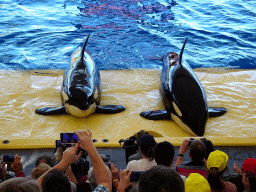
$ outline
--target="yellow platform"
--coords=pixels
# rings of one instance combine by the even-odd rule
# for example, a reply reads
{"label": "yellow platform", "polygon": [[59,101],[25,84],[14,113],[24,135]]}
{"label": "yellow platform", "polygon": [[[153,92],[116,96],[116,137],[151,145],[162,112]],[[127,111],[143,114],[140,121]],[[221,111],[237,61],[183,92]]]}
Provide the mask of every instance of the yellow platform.
{"label": "yellow platform", "polygon": [[[34,113],[35,109],[45,106],[61,106],[60,97],[60,91],[62,80],[63,70],[45,71],[1,71],[0,96],[0,103],[1,107],[0,112],[0,149],[20,149],[43,148],[55,148],[55,139],[59,139],[59,132],[69,132],[88,128],[92,130],[93,134],[93,138],[97,139],[96,147],[120,147],[118,141],[129,137],[142,129],[148,131],[156,137],[157,142],[168,140],[176,146],[180,145],[183,139],[192,136],[185,132],[171,120],[152,121],[144,119],[139,116],[140,111],[164,109],[161,100],[159,91],[160,77],[160,69],[137,69],[131,70],[100,71],[101,75],[103,92],[102,96],[102,104],[121,104],[127,107],[126,111],[116,114],[94,114],[85,118],[80,118],[69,115],[49,116],[41,116]],[[228,109],[228,113],[223,116],[209,119],[207,125],[204,137],[211,139],[215,146],[249,146],[256,145],[256,70],[228,70],[216,69],[196,69],[195,71],[202,83],[206,91],[209,106],[216,107],[224,107]],[[3,140],[8,140],[9,144],[3,144]]]}

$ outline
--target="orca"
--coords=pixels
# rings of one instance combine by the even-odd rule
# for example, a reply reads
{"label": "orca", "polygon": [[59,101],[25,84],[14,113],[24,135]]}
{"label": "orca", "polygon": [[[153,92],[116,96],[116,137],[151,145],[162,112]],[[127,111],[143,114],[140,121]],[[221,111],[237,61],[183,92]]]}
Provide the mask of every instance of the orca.
{"label": "orca", "polygon": [[125,110],[125,106],[119,105],[106,105],[100,106],[101,96],[102,91],[101,84],[100,73],[95,64],[95,63],[89,53],[85,50],[90,34],[86,37],[83,47],[78,47],[71,56],[71,60],[70,63],[66,69],[63,78],[63,83],[61,88],[62,106],[60,107],[46,107],[40,108],[35,111],[36,114],[45,115],[49,115],[64,114],[68,113],[74,116],[81,117],[85,117],[95,112],[100,113],[112,114],[121,112]]}
{"label": "orca", "polygon": [[227,112],[226,108],[218,107],[208,107],[207,103],[207,99],[205,91],[201,83],[193,70],[187,62],[182,61],[182,55],[187,41],[187,37],[181,50],[180,55],[174,52],[168,52],[163,58],[163,66],[161,75],[160,88],[161,97],[166,110],[146,111],[139,114],[143,117],[152,120],[159,120],[172,119],[182,128],[187,132],[195,136],[204,136],[206,124],[209,117],[215,117],[223,115]]}

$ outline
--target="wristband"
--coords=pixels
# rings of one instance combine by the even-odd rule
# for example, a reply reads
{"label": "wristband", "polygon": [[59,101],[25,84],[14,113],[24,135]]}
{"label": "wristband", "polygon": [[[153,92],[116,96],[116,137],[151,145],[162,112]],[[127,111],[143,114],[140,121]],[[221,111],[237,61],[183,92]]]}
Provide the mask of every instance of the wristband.
{"label": "wristband", "polygon": [[181,157],[185,156],[183,154],[179,154],[178,156],[183,156]]}

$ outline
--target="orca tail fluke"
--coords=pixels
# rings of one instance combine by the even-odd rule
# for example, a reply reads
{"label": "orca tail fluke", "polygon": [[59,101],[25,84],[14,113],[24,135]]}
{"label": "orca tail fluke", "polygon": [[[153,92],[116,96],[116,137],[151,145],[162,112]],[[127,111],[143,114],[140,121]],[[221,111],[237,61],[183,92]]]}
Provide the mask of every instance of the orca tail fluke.
{"label": "orca tail fluke", "polygon": [[188,38],[187,37],[183,45],[183,46],[179,55],[179,63],[182,68],[182,57],[185,46]]}
{"label": "orca tail fluke", "polygon": [[80,56],[83,61],[82,57],[83,59],[84,56],[84,52],[89,38],[90,34],[91,33],[89,33],[86,39],[82,49],[81,51],[81,55]]}

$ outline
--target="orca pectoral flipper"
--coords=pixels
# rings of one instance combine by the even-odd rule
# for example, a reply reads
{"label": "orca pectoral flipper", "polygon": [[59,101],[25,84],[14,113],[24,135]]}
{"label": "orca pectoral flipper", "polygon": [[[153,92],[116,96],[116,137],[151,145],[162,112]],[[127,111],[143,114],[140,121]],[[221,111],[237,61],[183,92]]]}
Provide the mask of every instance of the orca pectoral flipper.
{"label": "orca pectoral flipper", "polygon": [[101,106],[97,106],[96,109],[95,113],[96,112],[97,113],[112,114],[118,113],[124,111],[126,109],[125,106],[121,105],[105,105]]}
{"label": "orca pectoral flipper", "polygon": [[61,114],[65,114],[66,112],[65,107],[63,106],[61,107],[46,107],[40,108],[35,111],[36,114],[45,115],[50,115]]}
{"label": "orca pectoral flipper", "polygon": [[140,113],[140,116],[150,120],[162,120],[171,119],[171,114],[166,111],[162,110],[158,110],[154,111],[147,111]]}
{"label": "orca pectoral flipper", "polygon": [[219,108],[215,107],[208,107],[208,111],[209,117],[216,117],[224,115],[228,110],[225,108],[217,107]]}

